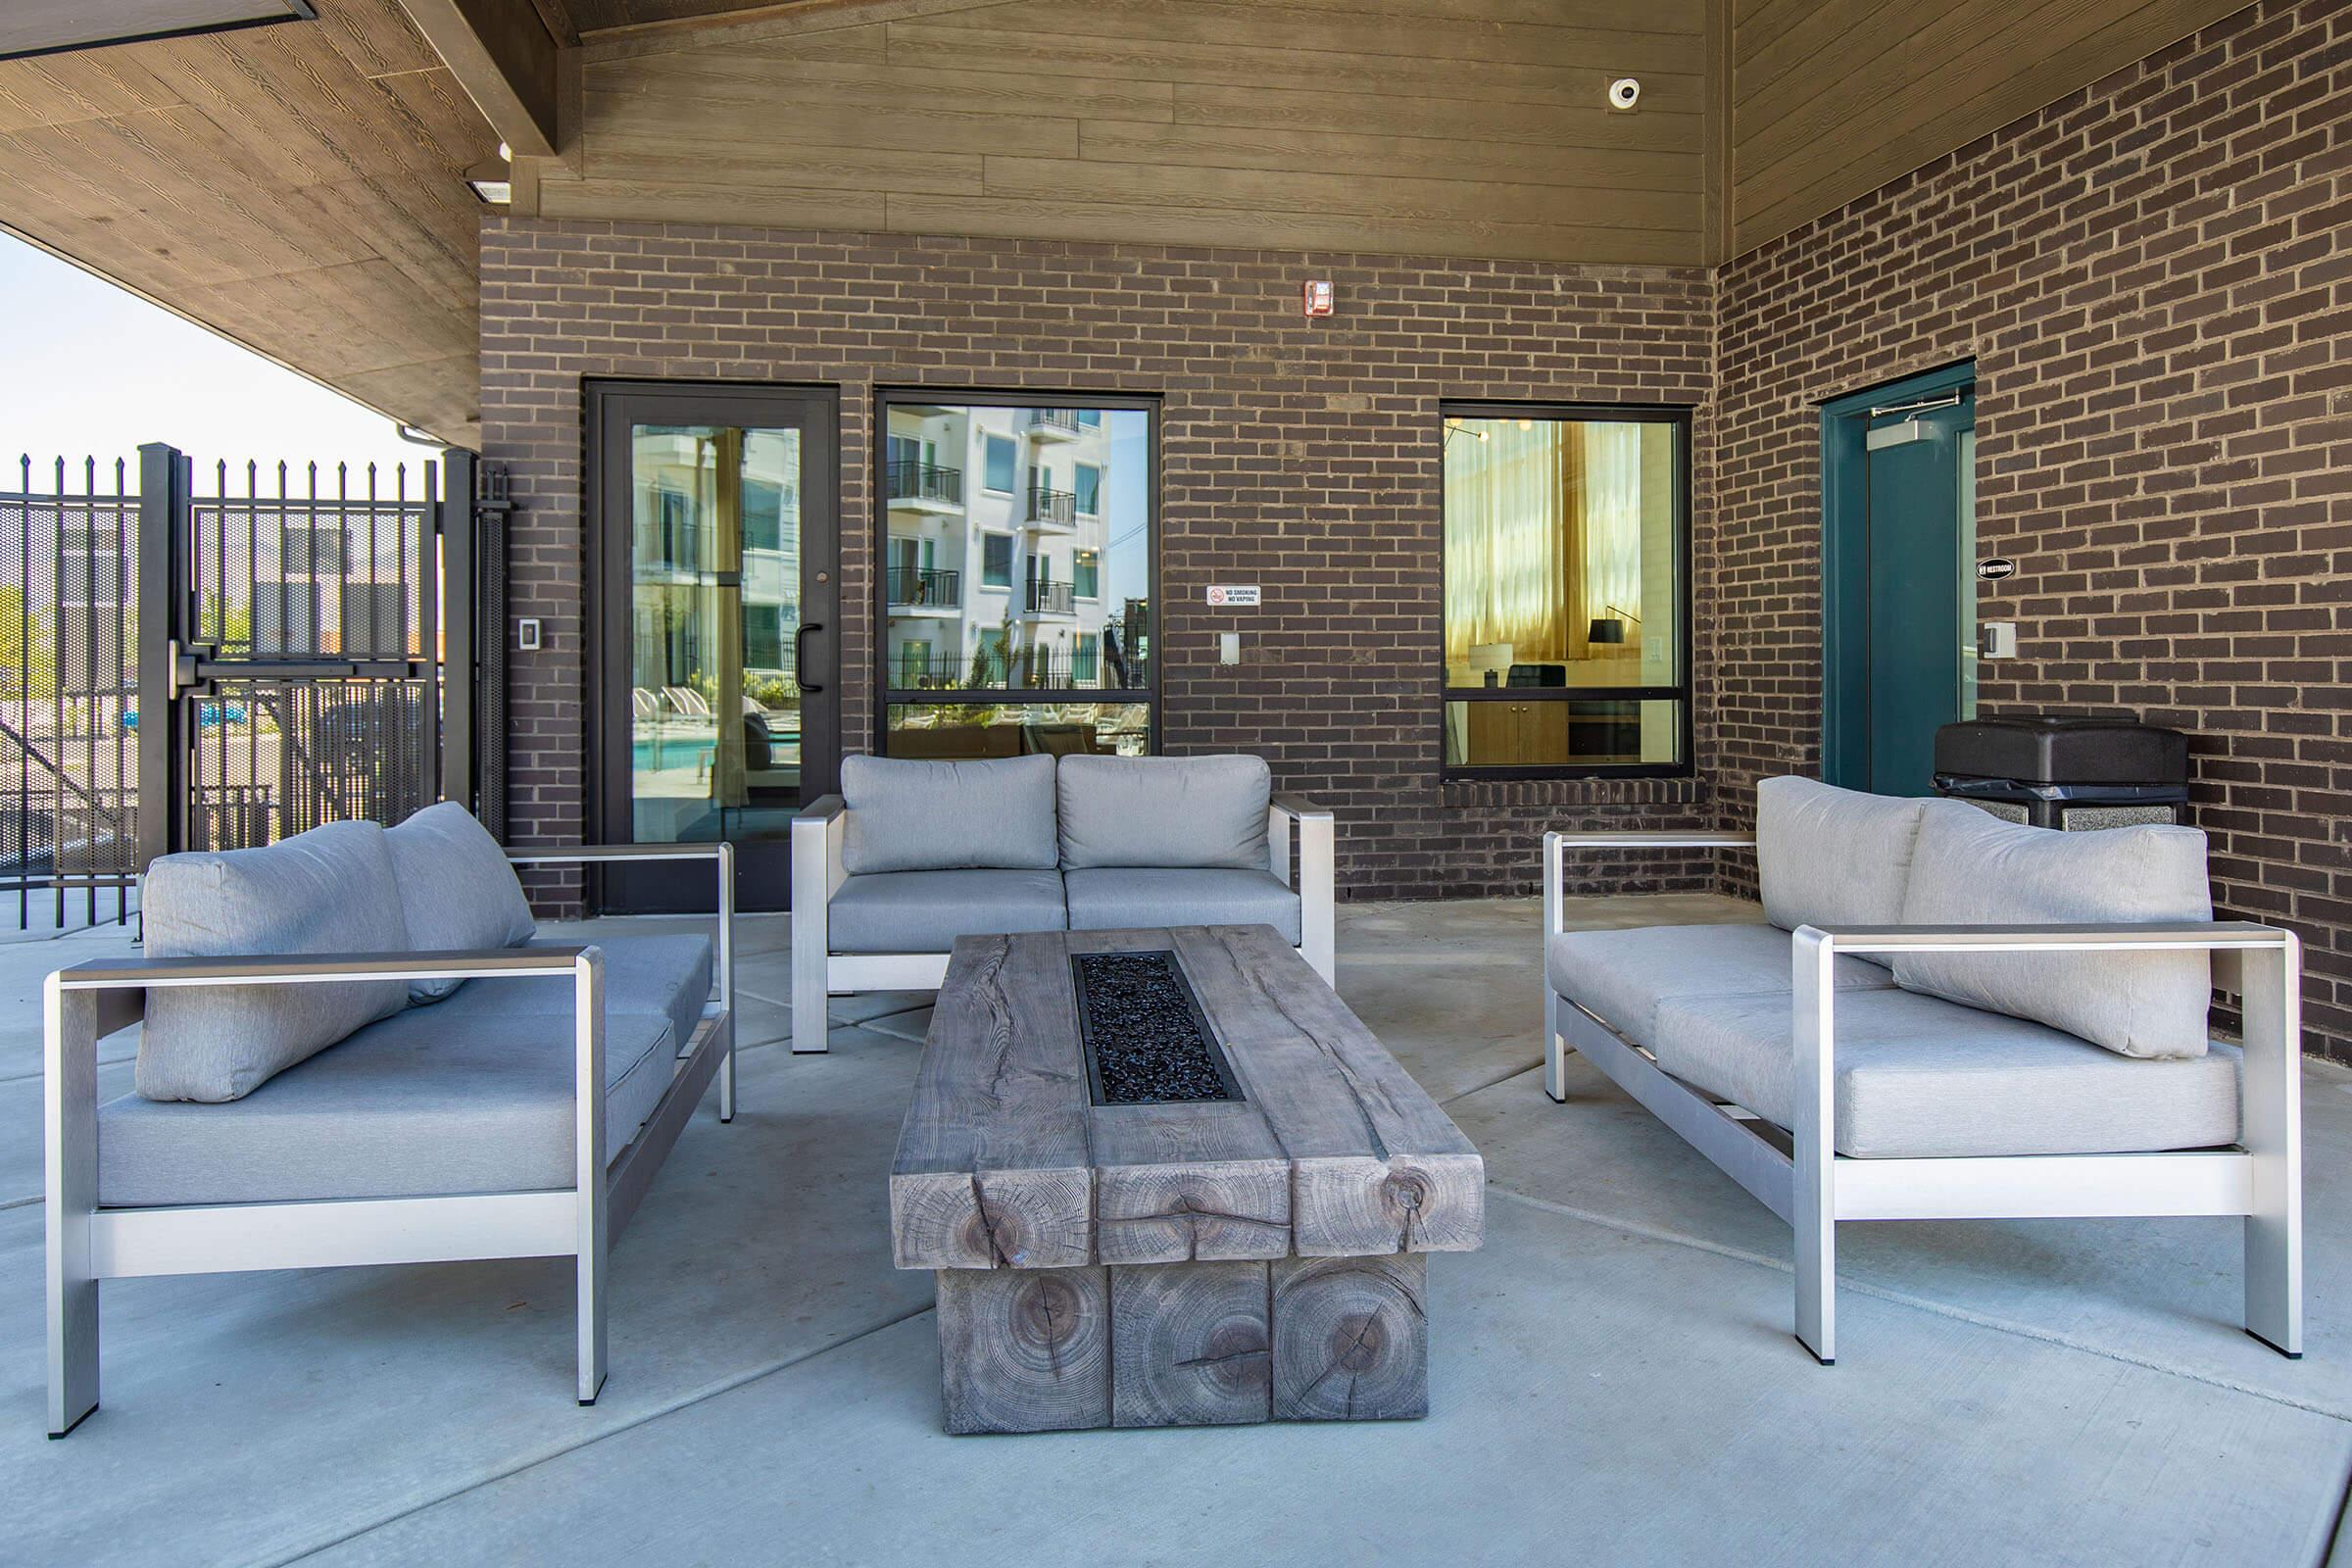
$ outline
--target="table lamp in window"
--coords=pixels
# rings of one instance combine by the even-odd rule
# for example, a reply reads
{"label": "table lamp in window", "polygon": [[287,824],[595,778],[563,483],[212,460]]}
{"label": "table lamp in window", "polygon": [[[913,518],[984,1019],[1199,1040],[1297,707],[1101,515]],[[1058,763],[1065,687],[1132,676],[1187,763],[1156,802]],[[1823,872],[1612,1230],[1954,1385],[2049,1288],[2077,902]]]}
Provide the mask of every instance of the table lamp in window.
{"label": "table lamp in window", "polygon": [[1469,663],[1472,668],[1483,673],[1483,686],[1495,689],[1502,684],[1502,675],[1515,662],[1514,645],[1508,642],[1472,645],[1469,651]]}

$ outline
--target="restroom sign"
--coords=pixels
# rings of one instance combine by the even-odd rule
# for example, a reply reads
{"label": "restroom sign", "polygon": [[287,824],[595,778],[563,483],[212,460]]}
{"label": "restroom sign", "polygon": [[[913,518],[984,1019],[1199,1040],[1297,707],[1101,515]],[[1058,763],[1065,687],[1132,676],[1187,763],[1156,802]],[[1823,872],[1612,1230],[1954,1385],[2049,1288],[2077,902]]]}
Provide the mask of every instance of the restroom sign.
{"label": "restroom sign", "polygon": [[1257,584],[1246,585],[1210,585],[1205,588],[1205,601],[1208,606],[1223,608],[1258,608],[1261,603],[1261,589]]}

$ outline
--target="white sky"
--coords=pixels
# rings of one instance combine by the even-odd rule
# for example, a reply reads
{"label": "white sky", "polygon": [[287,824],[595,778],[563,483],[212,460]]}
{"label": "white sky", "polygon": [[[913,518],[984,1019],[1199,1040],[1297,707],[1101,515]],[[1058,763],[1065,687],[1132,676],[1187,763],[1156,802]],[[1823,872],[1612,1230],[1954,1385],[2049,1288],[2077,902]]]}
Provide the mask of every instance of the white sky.
{"label": "white sky", "polygon": [[32,456],[36,489],[56,456],[69,457],[73,485],[80,482],[79,460],[95,455],[106,471],[118,455],[130,463],[129,484],[136,488],[136,447],[160,439],[194,459],[196,489],[207,490],[207,471],[220,459],[294,464],[349,462],[356,473],[374,461],[383,488],[393,466],[408,464],[413,491],[420,481],[419,465],[438,453],[401,441],[386,417],[4,233],[0,233],[0,490],[17,488],[20,457]]}

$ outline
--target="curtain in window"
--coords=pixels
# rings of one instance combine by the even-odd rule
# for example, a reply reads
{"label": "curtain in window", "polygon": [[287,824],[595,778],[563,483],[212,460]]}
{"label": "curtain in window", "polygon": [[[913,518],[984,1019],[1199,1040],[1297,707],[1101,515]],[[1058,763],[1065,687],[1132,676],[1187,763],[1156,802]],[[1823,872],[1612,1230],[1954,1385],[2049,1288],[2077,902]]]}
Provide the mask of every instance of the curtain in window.
{"label": "curtain in window", "polygon": [[1446,436],[1445,510],[1445,641],[1447,666],[1462,669],[1477,645],[1509,644],[1515,663],[1584,659],[1591,620],[1639,612],[1642,602],[1642,426],[1633,422],[1503,419],[1452,420]]}

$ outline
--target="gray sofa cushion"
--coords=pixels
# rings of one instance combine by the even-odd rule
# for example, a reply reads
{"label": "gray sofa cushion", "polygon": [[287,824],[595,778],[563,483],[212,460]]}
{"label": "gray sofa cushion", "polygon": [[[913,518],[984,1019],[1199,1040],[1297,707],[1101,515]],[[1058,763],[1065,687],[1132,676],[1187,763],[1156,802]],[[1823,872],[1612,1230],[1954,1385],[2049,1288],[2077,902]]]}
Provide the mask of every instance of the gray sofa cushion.
{"label": "gray sofa cushion", "polygon": [[842,855],[843,868],[852,875],[966,868],[1050,869],[1056,864],[1054,758],[1038,756],[986,760],[922,760],[859,756],[842,760],[842,794],[847,812]]}
{"label": "gray sofa cushion", "polygon": [[[1546,975],[1555,992],[1582,1005],[1638,1045],[1652,1046],[1660,1002],[1688,998],[1776,993],[1785,1012],[1791,986],[1791,942],[1788,933],[1768,924],[1716,924],[1576,931],[1552,934],[1546,945]],[[1894,983],[1886,970],[1850,957],[1839,958],[1834,975],[1838,990],[1889,989]]]}
{"label": "gray sofa cushion", "polygon": [[1064,877],[1070,930],[1094,930],[1174,926],[1265,924],[1274,927],[1294,947],[1301,941],[1301,900],[1269,871],[1229,869],[1097,868],[1068,871]]}
{"label": "gray sofa cushion", "polygon": [[1051,870],[946,870],[852,875],[838,889],[827,906],[827,941],[830,951],[841,953],[946,953],[960,935],[1066,930],[1067,926],[1061,875]]}
{"label": "gray sofa cushion", "polygon": [[[2238,1055],[2227,1046],[2188,1060],[2129,1060],[2047,1026],[1899,990],[1877,990],[1838,998],[1835,1018],[1836,1148],[1854,1157],[1930,1157],[2165,1151],[2230,1144],[2239,1136]],[[1653,1052],[1664,1069],[1786,1128],[1791,1124],[1796,1091],[1790,1009],[1786,995],[1670,1001],[1660,1006]]]}
{"label": "gray sofa cushion", "polygon": [[[147,958],[410,951],[398,889],[382,827],[358,821],[330,823],[264,848],[162,857],[149,867],[140,894]],[[135,1074],[137,1092],[152,1100],[222,1102],[248,1095],[270,1077],[407,1004],[405,980],[356,983],[159,989],[148,992]]]}
{"label": "gray sofa cushion", "polygon": [[1060,864],[1066,869],[1119,867],[1270,869],[1267,816],[1271,791],[1270,771],[1262,760],[1245,755],[1184,758],[1069,757],[1061,761],[1058,776]]}
{"label": "gray sofa cushion", "polygon": [[[714,965],[710,939],[692,934],[648,934],[600,938],[607,1016],[624,1013],[662,1016],[672,1025],[675,1048],[683,1053],[689,1046],[710,993]],[[520,1014],[555,1013],[569,1017],[572,1006],[572,984],[568,977],[475,978],[442,1006],[455,1015],[510,1018]],[[566,945],[555,939],[525,944],[536,949]]]}
{"label": "gray sofa cushion", "polygon": [[1843,790],[1801,777],[1786,776],[1761,780],[1757,790],[1757,851],[1761,899],[1768,921],[1788,931],[1800,925],[1890,925],[1899,921],[1925,802]]}
{"label": "gray sofa cushion", "polygon": [[[99,1201],[112,1206],[400,1197],[569,1188],[573,1182],[573,1036],[569,1012],[487,1017],[458,1012],[460,998],[442,1006],[405,1010],[290,1068],[232,1105],[164,1104],[127,1095],[99,1109]],[[659,1015],[607,1013],[605,1040],[608,1153],[617,1155],[650,1114],[677,1069],[669,1020]]]}
{"label": "gray sofa cushion", "polygon": [[[385,842],[391,856],[410,946],[419,952],[510,948],[529,941],[535,929],[528,903],[511,862],[490,833],[460,803],[443,801],[385,830]],[[466,983],[458,978],[409,981],[411,1002],[432,1002],[448,997]]]}
{"label": "gray sofa cushion", "polygon": [[[2187,827],[2145,825],[2072,833],[2008,823],[1958,802],[1936,802],[1923,823],[1902,916],[1905,925],[2200,922],[2212,918],[2204,834]],[[2207,1048],[2211,978],[2208,955],[2192,951],[2129,953],[1907,954],[1896,956],[1892,972],[1904,988],[2043,1022],[2124,1054],[2144,1057],[2194,1057]]]}

